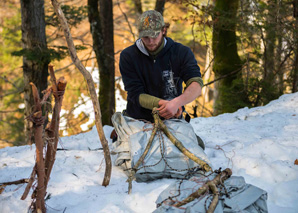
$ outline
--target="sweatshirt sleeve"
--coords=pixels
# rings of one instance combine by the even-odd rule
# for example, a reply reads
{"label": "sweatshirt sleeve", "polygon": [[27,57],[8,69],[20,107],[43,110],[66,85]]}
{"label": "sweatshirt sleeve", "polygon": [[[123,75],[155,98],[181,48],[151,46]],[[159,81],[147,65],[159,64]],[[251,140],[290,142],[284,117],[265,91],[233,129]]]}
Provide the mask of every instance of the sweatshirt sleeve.
{"label": "sweatshirt sleeve", "polygon": [[200,84],[199,85],[201,86],[201,89],[204,85],[203,81],[201,77],[192,77],[194,78],[190,78],[186,83],[186,89],[192,82],[196,82]]}
{"label": "sweatshirt sleeve", "polygon": [[140,106],[139,99],[139,95],[143,93],[145,93],[143,84],[140,79],[137,72],[136,67],[134,64],[134,60],[131,58],[131,54],[130,53],[124,50],[120,55],[120,61],[119,66],[125,88],[128,94],[128,100],[137,105]]}
{"label": "sweatshirt sleeve", "polygon": [[148,109],[152,110],[155,107],[159,107],[159,105],[158,104],[161,99],[151,95],[145,94],[140,94],[139,97],[139,102],[142,107]]}
{"label": "sweatshirt sleeve", "polygon": [[179,57],[181,61],[180,62],[180,71],[181,69],[180,76],[181,78],[185,83],[192,78],[197,78],[197,77],[201,78],[201,75],[200,68],[198,65],[193,53],[190,48],[185,46],[181,45],[179,53],[180,53]]}

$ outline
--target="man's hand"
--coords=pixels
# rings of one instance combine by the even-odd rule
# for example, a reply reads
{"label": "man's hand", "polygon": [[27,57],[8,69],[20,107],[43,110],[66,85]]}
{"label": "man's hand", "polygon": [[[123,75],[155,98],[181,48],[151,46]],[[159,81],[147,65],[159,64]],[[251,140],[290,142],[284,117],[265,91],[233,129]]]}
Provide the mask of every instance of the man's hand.
{"label": "man's hand", "polygon": [[186,104],[191,102],[197,98],[201,93],[201,87],[199,83],[197,82],[192,82],[185,90],[181,95],[171,100],[172,101],[161,100],[158,102],[159,108],[158,107],[159,114],[160,116],[166,118],[164,119],[169,119],[173,117],[179,117],[182,112],[182,108],[180,111],[181,106],[183,106]]}
{"label": "man's hand", "polygon": [[178,118],[182,113],[182,108],[178,105],[173,100],[169,101],[165,100],[160,100],[159,103],[159,108],[157,110],[159,111],[159,115],[164,118],[167,119],[173,118],[174,117]]}

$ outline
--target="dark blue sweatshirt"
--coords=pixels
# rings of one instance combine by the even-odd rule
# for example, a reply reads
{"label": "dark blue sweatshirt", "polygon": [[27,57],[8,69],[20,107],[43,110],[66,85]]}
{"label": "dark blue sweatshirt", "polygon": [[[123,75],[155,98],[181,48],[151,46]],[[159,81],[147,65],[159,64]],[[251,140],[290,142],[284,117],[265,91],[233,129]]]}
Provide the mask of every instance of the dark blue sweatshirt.
{"label": "dark blue sweatshirt", "polygon": [[127,93],[127,107],[126,111],[129,116],[138,119],[144,119],[148,121],[153,121],[151,111],[142,107],[139,102],[139,95],[143,93],[151,95],[166,100],[170,100],[182,94],[182,81],[187,82],[190,78],[197,77],[201,77],[200,69],[191,50],[187,47],[179,43],[175,42],[170,38],[166,38],[166,44],[159,54],[154,58],[148,54],[146,54],[135,44],[123,50],[120,55],[120,70]]}

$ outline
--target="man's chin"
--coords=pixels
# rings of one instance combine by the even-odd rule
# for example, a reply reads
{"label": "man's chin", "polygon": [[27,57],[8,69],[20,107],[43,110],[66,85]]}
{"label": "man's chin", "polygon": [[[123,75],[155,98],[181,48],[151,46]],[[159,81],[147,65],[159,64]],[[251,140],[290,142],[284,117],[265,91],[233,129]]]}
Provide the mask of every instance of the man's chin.
{"label": "man's chin", "polygon": [[151,52],[153,52],[157,50],[157,47],[154,47],[150,48],[146,48]]}
{"label": "man's chin", "polygon": [[156,46],[151,47],[145,46],[148,51],[153,52],[158,49],[157,48]]}

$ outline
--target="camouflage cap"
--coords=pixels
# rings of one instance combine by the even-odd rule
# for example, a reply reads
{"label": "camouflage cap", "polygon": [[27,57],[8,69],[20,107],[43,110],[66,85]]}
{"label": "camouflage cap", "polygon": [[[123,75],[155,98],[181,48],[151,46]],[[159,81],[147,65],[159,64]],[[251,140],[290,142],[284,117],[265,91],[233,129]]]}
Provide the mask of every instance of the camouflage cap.
{"label": "camouflage cap", "polygon": [[159,34],[163,26],[165,25],[164,22],[162,15],[158,12],[154,10],[151,10],[144,12],[140,17],[138,21],[139,25],[138,24],[139,36],[140,38],[145,37],[151,37],[156,38]]}

